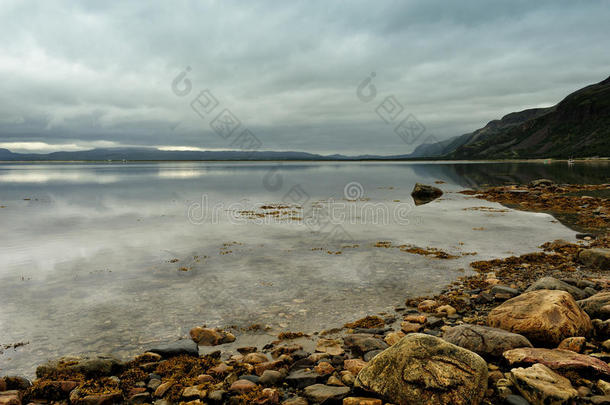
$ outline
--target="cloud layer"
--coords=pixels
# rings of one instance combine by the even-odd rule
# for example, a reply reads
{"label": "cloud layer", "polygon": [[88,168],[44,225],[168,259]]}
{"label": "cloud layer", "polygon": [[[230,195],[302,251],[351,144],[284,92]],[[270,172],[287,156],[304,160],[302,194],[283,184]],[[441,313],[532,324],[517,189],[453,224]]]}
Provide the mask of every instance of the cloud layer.
{"label": "cloud layer", "polygon": [[[13,145],[12,150],[41,151],[127,145],[191,147],[201,149],[231,149],[231,141],[214,133],[209,122],[226,107],[236,118],[260,140],[265,150],[299,150],[322,153],[379,154],[409,153],[415,145],[406,143],[392,130],[399,120],[412,113],[426,128],[426,134],[440,139],[469,132],[511,111],[554,104],[570,92],[609,76],[610,8],[604,1],[437,2],[433,1],[341,2],[309,1],[285,2],[191,1],[103,2],[6,0],[0,4],[0,146]],[[216,110],[202,119],[191,109],[190,102],[205,88],[219,101]],[[375,111],[378,105],[390,95],[402,106],[402,113],[394,124],[386,124]],[[358,85],[373,72],[377,98],[365,103],[355,95]],[[170,85],[187,66],[192,90],[187,96],[177,96]]]}

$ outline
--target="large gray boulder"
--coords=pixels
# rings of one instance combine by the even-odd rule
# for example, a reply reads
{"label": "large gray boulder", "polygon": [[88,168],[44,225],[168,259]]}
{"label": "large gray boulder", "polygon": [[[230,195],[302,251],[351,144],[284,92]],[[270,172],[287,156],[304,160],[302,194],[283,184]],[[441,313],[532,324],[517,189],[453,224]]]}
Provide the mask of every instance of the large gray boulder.
{"label": "large gray boulder", "polygon": [[526,292],[540,290],[556,290],[565,291],[569,293],[577,300],[583,299],[588,296],[584,291],[577,287],[571,285],[563,281],[557,279],[553,277],[543,277],[531,285],[527,288]]}
{"label": "large gray boulder", "polygon": [[355,386],[383,397],[386,401],[398,404],[478,404],[484,396],[487,386],[488,372],[486,362],[477,354],[433,336],[417,333],[413,333],[406,336],[389,348],[377,355],[357,375]]}
{"label": "large gray boulder", "polygon": [[506,331],[502,329],[470,324],[463,324],[449,329],[443,334],[443,339],[451,343],[474,352],[484,357],[500,357],[504,351],[516,348],[525,347],[533,347],[527,338],[519,334]]}

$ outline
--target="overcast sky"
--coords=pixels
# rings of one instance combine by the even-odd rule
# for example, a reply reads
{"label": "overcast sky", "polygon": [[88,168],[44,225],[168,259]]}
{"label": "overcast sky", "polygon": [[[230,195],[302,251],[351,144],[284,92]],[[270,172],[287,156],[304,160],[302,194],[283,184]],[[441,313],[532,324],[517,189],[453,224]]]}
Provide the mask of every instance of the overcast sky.
{"label": "overcast sky", "polygon": [[[574,90],[610,76],[610,1],[429,1],[227,1],[40,1],[4,0],[0,4],[0,146],[16,151],[43,152],[113,146],[149,146],[165,148],[234,149],[236,137],[246,128],[257,137],[263,150],[299,150],[322,153],[383,154],[408,153],[423,139],[441,139],[472,131],[507,113],[528,108],[553,105]],[[425,134],[412,143],[406,142],[394,132],[395,125],[412,114],[425,128]],[[227,108],[241,125],[225,138],[217,134],[209,124]],[[376,112],[378,105],[391,95],[400,105],[401,114],[387,124]],[[201,117],[192,110],[191,103],[206,88],[219,104]],[[187,68],[191,89],[181,79],[172,91],[172,81]],[[376,97],[370,96],[371,86],[360,84],[372,74]]]}

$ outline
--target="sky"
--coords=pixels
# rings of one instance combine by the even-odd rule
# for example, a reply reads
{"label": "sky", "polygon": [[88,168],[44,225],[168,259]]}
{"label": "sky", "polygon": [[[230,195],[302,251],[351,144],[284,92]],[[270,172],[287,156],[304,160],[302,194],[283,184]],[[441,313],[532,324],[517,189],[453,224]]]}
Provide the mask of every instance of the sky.
{"label": "sky", "polygon": [[391,1],[116,1],[55,1],[1,0],[0,9],[0,147],[19,152],[47,153],[52,151],[131,146],[186,150],[227,150],[245,148],[264,150],[291,150],[327,154],[407,154],[420,143],[436,141],[472,131],[510,112],[555,104],[571,92],[610,76],[610,2],[606,1]]}

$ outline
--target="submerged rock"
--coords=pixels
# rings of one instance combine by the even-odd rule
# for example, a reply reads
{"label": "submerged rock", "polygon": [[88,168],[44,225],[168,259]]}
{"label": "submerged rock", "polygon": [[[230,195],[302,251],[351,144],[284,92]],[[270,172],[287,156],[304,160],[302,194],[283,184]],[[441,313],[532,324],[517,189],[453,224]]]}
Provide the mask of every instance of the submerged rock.
{"label": "submerged rock", "polygon": [[496,328],[467,324],[463,324],[449,329],[443,334],[443,339],[451,343],[472,351],[482,356],[500,357],[504,351],[521,347],[533,347],[528,339],[521,335]]}
{"label": "submerged rock", "polygon": [[164,357],[171,357],[185,354],[193,356],[199,356],[198,348],[196,343],[191,340],[187,339],[184,339],[165,344],[160,345],[152,348],[148,350],[149,352],[156,353]]}
{"label": "submerged rock", "polygon": [[438,188],[431,186],[425,185],[420,183],[416,183],[412,191],[411,195],[413,198],[416,205],[420,205],[425,204],[434,200],[438,198],[443,195],[443,191]]}
{"label": "submerged rock", "polygon": [[477,354],[426,334],[413,333],[406,336],[397,343],[376,356],[360,372],[356,378],[355,386],[382,396],[389,402],[401,404],[428,404],[432,403],[445,404],[478,404],[483,397],[487,388],[488,371],[486,362]]}
{"label": "submerged rock", "polygon": [[570,382],[567,378],[561,376],[542,364],[536,364],[528,368],[518,368],[512,369],[510,378],[516,388],[530,403],[535,405],[552,404],[563,404],[578,396],[578,392],[573,388]]}
{"label": "submerged rock", "polygon": [[565,291],[553,290],[537,290],[522,294],[505,302],[491,311],[488,315],[488,325],[523,335],[533,342],[548,345],[556,346],[565,338],[575,336],[584,336],[593,328],[589,317],[576,303],[573,297]]}

